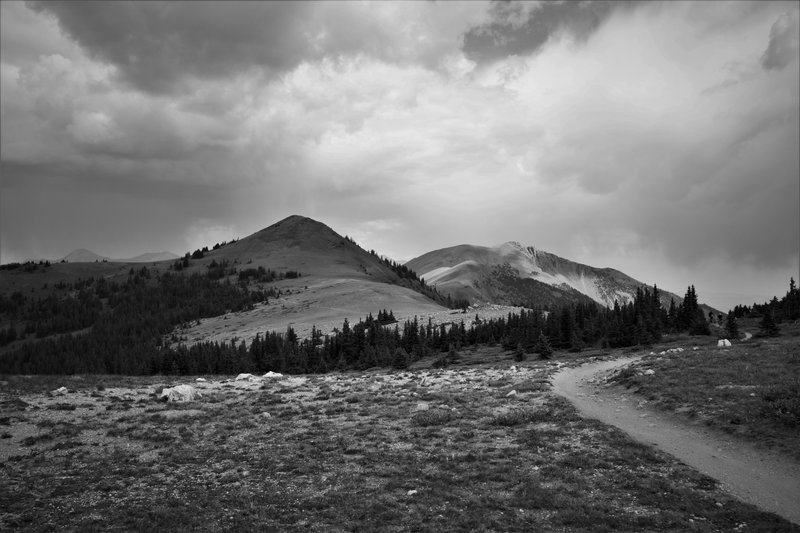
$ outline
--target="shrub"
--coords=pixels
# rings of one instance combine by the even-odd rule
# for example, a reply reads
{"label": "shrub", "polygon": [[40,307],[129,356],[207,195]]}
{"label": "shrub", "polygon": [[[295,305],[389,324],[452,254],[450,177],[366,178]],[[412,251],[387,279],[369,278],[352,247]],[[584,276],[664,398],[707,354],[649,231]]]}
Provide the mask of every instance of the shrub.
{"label": "shrub", "polygon": [[527,357],[527,355],[521,344],[517,344],[516,348],[515,349],[513,357],[515,361],[520,362],[524,361]]}

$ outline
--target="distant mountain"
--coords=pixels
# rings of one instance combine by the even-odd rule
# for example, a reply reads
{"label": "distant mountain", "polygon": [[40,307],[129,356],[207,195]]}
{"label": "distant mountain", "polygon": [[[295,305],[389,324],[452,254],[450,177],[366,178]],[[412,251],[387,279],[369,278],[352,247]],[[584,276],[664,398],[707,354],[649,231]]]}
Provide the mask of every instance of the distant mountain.
{"label": "distant mountain", "polygon": [[118,262],[143,263],[166,261],[173,261],[181,256],[167,251],[163,251],[161,252],[154,252],[144,253],[131,258],[123,259],[114,259],[111,261]]}
{"label": "distant mountain", "polygon": [[[496,247],[463,245],[432,251],[409,261],[406,265],[439,291],[475,301],[510,304],[534,302],[543,305],[574,302],[589,299],[605,306],[613,306],[615,301],[623,304],[633,300],[637,289],[646,285],[612,268],[598,268],[574,262],[535,248],[514,242],[508,242]],[[661,291],[663,305],[669,305],[670,298],[674,298],[677,304],[682,299],[671,293]]]}
{"label": "distant mountain", "polygon": [[92,262],[98,261],[100,262],[111,260],[107,257],[101,256],[87,249],[76,249],[61,260],[71,263]]}
{"label": "distant mountain", "polygon": [[174,260],[181,257],[171,252],[158,252],[144,253],[131,258],[121,259],[112,259],[106,256],[102,256],[86,249],[76,249],[61,260],[71,263],[101,262],[106,261],[120,263],[135,263],[156,262],[170,260]]}

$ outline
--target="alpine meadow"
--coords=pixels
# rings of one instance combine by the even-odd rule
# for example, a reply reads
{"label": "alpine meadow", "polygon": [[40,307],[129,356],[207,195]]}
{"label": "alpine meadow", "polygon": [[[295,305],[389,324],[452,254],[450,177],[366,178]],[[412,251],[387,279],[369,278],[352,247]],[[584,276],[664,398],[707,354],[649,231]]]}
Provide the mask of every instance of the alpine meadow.
{"label": "alpine meadow", "polygon": [[0,531],[307,531],[800,532],[800,97],[800,9],[796,1],[452,1],[0,1]]}

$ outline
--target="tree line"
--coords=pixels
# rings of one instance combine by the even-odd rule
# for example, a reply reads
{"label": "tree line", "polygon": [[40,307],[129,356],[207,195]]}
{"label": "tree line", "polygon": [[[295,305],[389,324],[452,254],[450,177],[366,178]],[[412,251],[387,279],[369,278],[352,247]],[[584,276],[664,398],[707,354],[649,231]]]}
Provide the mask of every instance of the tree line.
{"label": "tree line", "polygon": [[707,331],[707,324],[697,304],[694,287],[690,287],[683,301],[667,310],[661,308],[658,287],[639,289],[632,303],[605,308],[591,301],[547,309],[537,308],[510,313],[506,317],[484,320],[461,313],[462,319],[439,325],[414,319],[398,324],[392,311],[382,310],[353,324],[345,320],[341,328],[324,336],[315,327],[308,339],[300,339],[291,327],[284,332],[263,332],[250,341],[207,342],[191,345],[166,346],[162,339],[176,326],[207,317],[247,309],[277,294],[195,274],[190,276],[168,273],[152,277],[146,268],[130,274],[125,284],[108,284],[103,310],[87,332],[50,337],[25,344],[0,358],[0,373],[223,374],[242,372],[323,373],[328,371],[390,366],[400,368],[425,357],[434,356],[437,366],[445,366],[458,358],[458,352],[467,346],[498,345],[523,359],[530,352],[546,357],[553,350],[577,351],[594,346],[614,348],[638,345],[647,346],[659,340],[664,333],[681,331],[694,332]]}

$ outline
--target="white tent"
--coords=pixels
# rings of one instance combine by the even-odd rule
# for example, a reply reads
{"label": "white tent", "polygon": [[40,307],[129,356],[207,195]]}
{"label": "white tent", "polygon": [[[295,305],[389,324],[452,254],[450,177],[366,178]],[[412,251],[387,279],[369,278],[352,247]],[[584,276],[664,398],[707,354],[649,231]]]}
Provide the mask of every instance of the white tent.
{"label": "white tent", "polygon": [[170,402],[184,402],[193,401],[201,396],[198,390],[189,385],[178,385],[178,386],[163,389],[159,397],[161,399]]}

